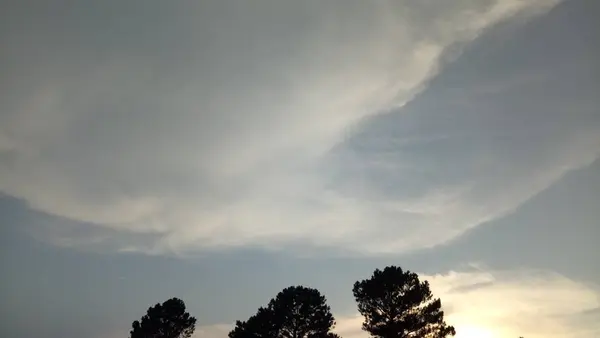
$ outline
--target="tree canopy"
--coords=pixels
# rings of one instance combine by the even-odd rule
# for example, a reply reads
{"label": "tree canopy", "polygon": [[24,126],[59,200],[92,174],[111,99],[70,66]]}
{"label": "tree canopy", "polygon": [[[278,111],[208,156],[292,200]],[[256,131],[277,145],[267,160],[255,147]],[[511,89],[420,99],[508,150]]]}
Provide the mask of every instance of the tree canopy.
{"label": "tree canopy", "polygon": [[142,316],[141,321],[134,321],[130,333],[130,338],[187,338],[191,337],[195,329],[196,319],[187,312],[185,304],[181,299],[176,298],[172,298],[161,304],[159,303],[148,309],[146,315]]}
{"label": "tree canopy", "polygon": [[379,338],[442,338],[455,335],[455,329],[445,323],[440,299],[434,299],[427,281],[420,282],[417,274],[409,271],[403,271],[400,267],[390,266],[382,270],[376,269],[370,278],[354,283],[353,293],[358,305],[358,309],[365,319],[362,326],[365,331],[369,332],[371,336]]}
{"label": "tree canopy", "polygon": [[279,329],[272,310],[264,307],[260,307],[255,315],[251,316],[247,321],[236,321],[234,330],[230,331],[228,336],[231,338],[268,338],[277,337]]}
{"label": "tree canopy", "polygon": [[252,316],[246,321],[237,321],[235,327],[229,334],[229,338],[334,338],[338,336],[330,331],[336,323],[325,298],[318,290],[302,286],[292,286],[282,290],[268,303],[267,307],[261,307],[256,314]]}

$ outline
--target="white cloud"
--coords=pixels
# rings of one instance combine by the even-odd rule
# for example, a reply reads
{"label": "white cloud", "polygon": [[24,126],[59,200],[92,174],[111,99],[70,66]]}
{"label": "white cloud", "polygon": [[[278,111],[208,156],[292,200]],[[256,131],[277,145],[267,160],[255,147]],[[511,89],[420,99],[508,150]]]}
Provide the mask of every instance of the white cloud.
{"label": "white cloud", "polygon": [[[600,327],[597,322],[592,320],[592,316],[586,317],[585,312],[596,311],[600,308],[600,290],[597,285],[588,285],[571,280],[555,273],[540,271],[505,271],[487,272],[482,270],[469,272],[451,272],[447,274],[423,277],[429,280],[433,291],[440,298],[447,309],[448,321],[456,327],[458,334],[462,329],[473,330],[490,331],[492,338],[516,337],[520,336],[536,338],[543,337],[569,338],[594,336],[600,333]],[[462,337],[468,338],[466,334]]]}
{"label": "white cloud", "polygon": [[[450,272],[445,274],[421,277],[429,281],[435,297],[441,298],[446,315],[446,322],[455,327],[457,331],[456,338],[512,338],[521,336],[536,338],[548,337],[557,338],[581,338],[595,336],[600,333],[600,325],[594,320],[593,313],[587,316],[586,312],[598,311],[600,307],[600,288],[596,285],[585,285],[554,273],[539,271],[495,271],[473,270],[468,272]],[[363,318],[358,315],[353,317],[338,318],[337,332],[344,338],[365,338],[369,335],[361,330]]]}
{"label": "white cloud", "polygon": [[[332,148],[343,144],[348,132],[366,117],[407,102],[438,69],[438,59],[446,46],[473,39],[485,28],[515,13],[533,13],[550,8],[556,1],[491,1],[439,3],[405,1],[340,3],[304,2],[276,2],[228,7],[146,6],[143,12],[110,1],[96,9],[76,8],[60,17],[37,20],[33,13],[16,5],[14,17],[24,18],[9,41],[12,47],[7,53],[10,89],[3,92],[0,120],[0,192],[25,200],[34,209],[76,221],[93,223],[99,231],[146,235],[151,239],[124,243],[118,249],[160,252],[249,245],[282,246],[294,240],[367,252],[396,252],[441,243],[490,218],[498,217],[542,189],[573,167],[581,166],[597,155],[588,153],[570,160],[563,157],[572,143],[551,162],[550,170],[538,173],[527,167],[522,178],[539,177],[521,191],[501,190],[505,182],[489,187],[476,181],[475,191],[490,188],[484,205],[476,205],[481,194],[464,195],[473,189],[466,181],[454,186],[444,184],[438,191],[419,196],[373,199],[366,191],[348,193],[349,182],[333,182],[330,167],[355,165],[347,160],[333,164]],[[598,141],[594,136],[575,149],[594,147]],[[370,162],[367,171],[379,170]],[[378,163],[396,168],[398,164]]]}
{"label": "white cloud", "polygon": [[233,327],[232,325],[224,324],[217,324],[215,325],[211,325],[199,326],[195,331],[193,337],[202,338],[200,337],[213,338],[225,338],[232,329]]}

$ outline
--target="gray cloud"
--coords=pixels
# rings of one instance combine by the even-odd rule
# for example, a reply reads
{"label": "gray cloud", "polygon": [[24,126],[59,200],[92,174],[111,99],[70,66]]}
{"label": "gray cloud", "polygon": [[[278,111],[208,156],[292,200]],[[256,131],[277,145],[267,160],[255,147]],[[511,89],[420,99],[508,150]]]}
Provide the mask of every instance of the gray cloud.
{"label": "gray cloud", "polygon": [[[564,107],[548,99],[542,109],[550,115],[540,115],[540,106],[530,107],[542,84],[553,81],[533,72],[483,83],[466,78],[444,91],[428,80],[439,71],[439,58],[448,46],[468,42],[494,24],[516,14],[525,19],[551,8],[557,1],[504,1],[461,1],[441,6],[432,2],[386,2],[370,3],[274,2],[223,4],[178,4],[121,2],[47,4],[7,3],[2,40],[9,47],[2,51],[2,93],[0,123],[0,191],[26,201],[34,209],[95,226],[92,241],[106,242],[124,233],[135,239],[119,245],[120,249],[158,252],[245,245],[283,246],[290,241],[307,241],[317,245],[356,249],[362,252],[399,251],[441,243],[486,220],[504,214],[570,170],[597,157],[597,125],[588,123],[590,102],[581,99],[577,117],[564,125]],[[526,103],[515,99],[521,84],[533,89]],[[72,246],[75,238],[90,240],[66,230],[61,242]],[[372,117],[390,108],[398,112],[381,117]],[[490,92],[514,105],[499,104]],[[364,153],[352,148],[353,143],[365,147]],[[475,76],[468,69],[453,73]],[[556,92],[572,97],[559,86]],[[428,90],[415,97],[426,84]]]}
{"label": "gray cloud", "polygon": [[[514,26],[506,25],[498,28],[469,47],[459,60],[446,66],[442,73],[428,83],[427,89],[402,108],[365,122],[358,133],[337,150],[332,180],[339,190],[350,196],[361,196],[365,203],[384,205],[376,217],[380,225],[387,215],[387,226],[379,227],[380,250],[384,250],[386,242],[391,247],[424,245],[438,243],[473,226],[501,217],[549,186],[569,170],[590,164],[598,157],[600,146],[600,119],[596,109],[599,84],[597,60],[600,51],[588,45],[591,40],[575,38],[594,31],[592,17],[585,14],[589,9],[580,2],[561,6],[542,19],[515,31]],[[580,18],[578,24],[565,29],[574,15]]]}

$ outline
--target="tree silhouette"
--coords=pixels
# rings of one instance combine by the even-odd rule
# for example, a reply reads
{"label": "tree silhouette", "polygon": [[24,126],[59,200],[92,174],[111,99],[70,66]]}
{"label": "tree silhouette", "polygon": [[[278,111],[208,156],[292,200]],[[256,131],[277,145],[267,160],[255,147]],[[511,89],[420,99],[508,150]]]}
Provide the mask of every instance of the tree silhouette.
{"label": "tree silhouette", "polygon": [[130,338],[189,338],[194,333],[195,327],[196,319],[189,314],[186,310],[185,303],[181,300],[177,298],[172,298],[161,304],[158,303],[154,306],[149,308],[146,315],[141,318],[141,322],[136,320],[132,324],[132,329],[130,332]]}
{"label": "tree silhouette", "polygon": [[227,335],[231,338],[268,338],[277,337],[279,329],[272,311],[268,308],[260,307],[255,315],[251,316],[247,321],[236,321],[235,328]]}
{"label": "tree silhouette", "polygon": [[455,329],[444,322],[444,313],[441,309],[441,299],[432,299],[432,294],[427,281],[420,282],[417,274],[409,271],[403,271],[400,267],[390,266],[382,270],[376,269],[370,278],[355,283],[353,289],[354,296],[358,304],[359,312],[366,318],[362,326],[363,330],[369,332],[371,336],[379,338],[442,338],[455,335]]}
{"label": "tree silhouette", "polygon": [[260,307],[257,313],[246,321],[237,321],[235,327],[229,334],[229,338],[340,338],[330,331],[334,326],[335,322],[325,298],[318,290],[301,286],[293,286],[284,289],[273,298],[266,307]]}

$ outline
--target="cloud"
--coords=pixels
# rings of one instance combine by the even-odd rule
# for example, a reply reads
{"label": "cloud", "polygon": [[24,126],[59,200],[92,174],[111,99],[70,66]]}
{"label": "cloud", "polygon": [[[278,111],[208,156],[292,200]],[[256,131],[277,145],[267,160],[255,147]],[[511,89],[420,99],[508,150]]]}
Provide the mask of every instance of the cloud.
{"label": "cloud", "polygon": [[[467,271],[453,271],[443,274],[425,276],[421,278],[428,280],[435,296],[441,298],[446,315],[446,321],[457,329],[457,338],[481,337],[490,338],[531,337],[576,338],[591,337],[600,333],[600,327],[593,317],[600,307],[600,288],[596,285],[585,285],[552,272],[524,270],[520,271],[488,271],[480,269],[471,269]],[[361,338],[369,336],[361,330],[362,318],[358,315],[338,319],[337,331],[345,338]]]}
{"label": "cloud", "polygon": [[215,325],[211,325],[199,326],[195,331],[193,337],[220,338],[228,337],[227,335],[232,329],[234,325],[222,324],[217,324]]}
{"label": "cloud", "polygon": [[[423,275],[421,278],[429,281],[434,296],[441,298],[446,316],[446,321],[457,329],[457,338],[512,338],[521,336],[536,338],[580,338],[593,337],[600,333],[600,326],[595,319],[600,308],[600,286],[583,284],[552,272],[529,270],[516,270],[493,271],[474,265],[467,270],[450,272],[434,275]],[[363,319],[359,314],[347,316],[336,316],[335,332],[346,338],[365,338],[369,335],[360,329]],[[232,326],[224,324],[200,326],[197,331],[199,336],[207,336],[215,338],[225,337]]]}
{"label": "cloud", "polygon": [[[140,7],[131,2],[106,1],[91,7],[74,4],[59,13],[42,3],[38,9],[15,2],[3,14],[13,29],[2,37],[9,47],[4,52],[0,129],[0,192],[24,200],[32,209],[92,226],[84,234],[64,225],[56,242],[71,246],[98,244],[125,251],[174,252],[254,245],[279,248],[295,241],[368,253],[396,252],[439,244],[484,221],[506,213],[574,167],[582,166],[597,154],[582,150],[598,145],[595,129],[581,135],[579,142],[571,142],[572,132],[565,134],[568,141],[551,144],[560,154],[504,174],[496,170],[474,181],[432,175],[441,181],[437,189],[424,176],[430,163],[427,157],[445,159],[443,146],[429,154],[426,143],[451,137],[442,131],[465,132],[460,129],[435,127],[443,112],[401,122],[408,137],[385,139],[384,145],[417,140],[424,153],[396,162],[384,159],[385,146],[353,158],[352,145],[362,135],[382,132],[363,123],[384,111],[395,110],[397,115],[414,116],[407,105],[439,71],[439,61],[447,47],[471,41],[487,28],[517,14],[528,17],[549,10],[557,1],[458,1],[446,4],[403,2],[264,2],[253,4],[151,4]],[[463,143],[451,143],[458,157],[476,154],[466,162],[466,168],[488,168],[497,162],[486,155],[488,148],[460,150]],[[405,181],[420,184],[411,195],[395,196],[381,186],[410,191],[410,184],[398,185],[397,178],[385,181],[393,170]],[[492,122],[498,115],[486,115],[478,131],[483,134],[498,127]],[[529,185],[504,187],[517,176]],[[357,174],[361,171],[383,178],[378,183]],[[510,168],[521,157],[511,157],[503,169]],[[472,121],[460,114],[457,121]]]}
{"label": "cloud", "polygon": [[600,295],[598,285],[588,285],[571,280],[555,273],[542,271],[500,271],[490,272],[478,270],[469,272],[453,272],[443,275],[427,276],[433,291],[440,298],[447,309],[448,321],[456,326],[458,333],[460,329],[485,332],[490,331],[490,337],[510,337],[514,336],[537,337],[589,337],[600,333],[600,327],[586,312],[597,310],[600,306]]}

